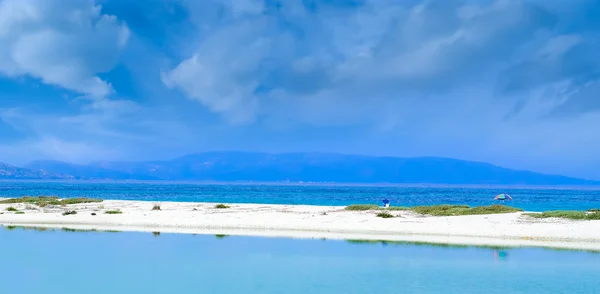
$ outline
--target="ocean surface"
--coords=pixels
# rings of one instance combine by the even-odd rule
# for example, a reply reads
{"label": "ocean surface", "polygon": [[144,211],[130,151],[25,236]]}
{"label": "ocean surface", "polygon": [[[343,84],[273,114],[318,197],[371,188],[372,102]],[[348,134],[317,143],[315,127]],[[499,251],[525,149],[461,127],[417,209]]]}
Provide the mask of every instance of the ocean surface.
{"label": "ocean surface", "polygon": [[468,293],[600,293],[600,253],[527,248],[508,249],[385,243],[370,243],[336,240],[300,240],[296,239],[152,233],[36,231],[0,227],[0,285],[2,293],[38,294],[43,293],[78,294],[131,293],[157,294],[172,293],[327,293]]}
{"label": "ocean surface", "polygon": [[550,188],[496,187],[475,187],[380,186],[340,185],[294,185],[272,184],[215,184],[193,183],[143,182],[28,182],[0,181],[0,197],[11,197],[49,195],[64,197],[90,197],[106,199],[157,201],[206,202],[279,204],[298,204],[343,206],[351,204],[380,204],[383,198],[389,199],[392,205],[405,206],[446,204],[490,205],[498,202],[493,199],[498,193],[509,193],[515,199],[505,204],[531,211],[562,210],[586,210],[592,208],[600,208],[600,188]]}

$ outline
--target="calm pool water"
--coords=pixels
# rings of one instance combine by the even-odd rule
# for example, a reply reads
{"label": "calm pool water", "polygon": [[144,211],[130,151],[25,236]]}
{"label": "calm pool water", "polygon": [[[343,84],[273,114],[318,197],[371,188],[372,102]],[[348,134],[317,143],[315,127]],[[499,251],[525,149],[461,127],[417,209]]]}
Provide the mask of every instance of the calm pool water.
{"label": "calm pool water", "polygon": [[249,237],[170,234],[89,232],[39,231],[18,229],[9,230],[0,226],[0,285],[3,293],[55,293],[59,294],[116,293],[504,293],[600,293],[600,257],[598,253],[525,248],[519,249],[505,249],[446,247],[423,245],[374,244],[344,241],[307,240]]}
{"label": "calm pool water", "polygon": [[474,187],[378,186],[324,185],[225,184],[181,183],[153,182],[138,183],[124,182],[30,182],[0,181],[0,197],[11,197],[49,195],[64,197],[91,197],[107,199],[156,201],[209,202],[278,204],[337,205],[341,206],[360,203],[379,204],[383,198],[388,198],[393,205],[413,206],[418,205],[447,204],[487,205],[498,203],[492,199],[499,193],[510,193],[515,200],[506,204],[532,211],[558,210],[562,209],[585,210],[592,208],[600,208],[600,188],[559,188],[553,187],[541,188],[503,187]]}

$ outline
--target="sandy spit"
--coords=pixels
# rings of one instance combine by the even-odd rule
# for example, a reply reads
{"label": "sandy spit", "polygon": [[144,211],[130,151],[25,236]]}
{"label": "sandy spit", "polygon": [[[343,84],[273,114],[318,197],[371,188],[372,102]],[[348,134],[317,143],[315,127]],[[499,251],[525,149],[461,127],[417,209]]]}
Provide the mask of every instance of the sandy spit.
{"label": "sandy spit", "polygon": [[[214,203],[200,203],[121,201],[107,200],[101,203],[85,204],[41,208],[24,204],[0,205],[0,225],[26,226],[85,229],[174,233],[215,234],[280,237],[401,241],[494,246],[534,246],[590,250],[600,250],[600,221],[576,221],[557,219],[534,219],[519,213],[488,215],[441,217],[427,217],[407,211],[393,211],[395,218],[386,219],[378,218],[375,211],[345,211],[343,207],[331,206],[241,204],[232,204],[226,209],[216,209]],[[20,215],[5,210],[11,205],[25,213]],[[123,214],[105,214],[106,210],[121,210]],[[77,210],[75,215],[61,215],[66,210]],[[161,211],[151,211],[154,204],[160,204]]]}

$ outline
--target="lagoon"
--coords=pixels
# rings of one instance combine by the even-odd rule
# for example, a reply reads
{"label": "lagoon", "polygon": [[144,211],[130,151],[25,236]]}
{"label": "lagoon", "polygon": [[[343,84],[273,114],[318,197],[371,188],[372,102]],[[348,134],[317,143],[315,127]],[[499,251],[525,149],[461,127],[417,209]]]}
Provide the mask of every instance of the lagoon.
{"label": "lagoon", "polygon": [[3,293],[62,293],[66,294],[97,293],[595,293],[600,287],[600,254],[594,252],[558,250],[535,248],[489,248],[422,245],[405,243],[365,242],[315,239],[311,240],[230,236],[140,233],[72,232],[60,230],[43,231],[0,228],[0,283]]}

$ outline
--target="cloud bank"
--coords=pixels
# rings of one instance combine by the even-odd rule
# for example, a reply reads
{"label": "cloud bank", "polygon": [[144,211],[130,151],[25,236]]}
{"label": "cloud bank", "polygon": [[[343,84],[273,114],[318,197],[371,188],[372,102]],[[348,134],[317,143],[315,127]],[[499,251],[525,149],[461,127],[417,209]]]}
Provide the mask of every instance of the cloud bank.
{"label": "cloud bank", "polygon": [[[485,161],[516,168],[598,178],[600,139],[594,135],[594,126],[600,124],[600,54],[599,3],[589,0],[562,1],[462,0],[437,1],[433,0],[394,1],[390,0],[259,0],[155,1],[144,6],[120,3],[115,0],[93,1],[1,1],[0,6],[0,31],[0,41],[9,45],[0,48],[0,72],[10,79],[26,75],[75,93],[104,98],[102,104],[78,103],[69,113],[47,112],[31,123],[32,112],[15,103],[23,120],[4,114],[3,121],[12,128],[29,129],[35,138],[49,138],[91,150],[77,159],[145,159],[153,156],[166,157],[185,152],[221,149],[261,150],[274,152],[312,150],[402,156],[443,156]],[[136,91],[113,85],[108,81],[127,81]],[[45,126],[58,124],[67,132],[60,134]],[[141,144],[149,144],[147,153],[136,152]],[[67,158],[57,152],[49,152],[48,157]]]}

